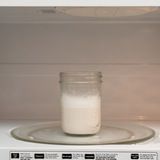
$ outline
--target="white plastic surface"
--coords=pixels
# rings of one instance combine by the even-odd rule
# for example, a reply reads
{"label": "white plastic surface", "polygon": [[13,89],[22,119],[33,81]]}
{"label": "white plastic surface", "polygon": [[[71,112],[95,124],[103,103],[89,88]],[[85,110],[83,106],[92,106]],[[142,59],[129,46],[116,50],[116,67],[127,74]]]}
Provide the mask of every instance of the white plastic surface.
{"label": "white plastic surface", "polygon": [[93,146],[87,145],[73,145],[55,145],[39,144],[27,142],[20,141],[15,139],[10,135],[10,131],[14,128],[25,124],[32,124],[39,121],[1,121],[0,124],[0,155],[4,160],[8,160],[9,158],[9,152],[12,151],[130,151],[134,152],[135,151],[139,151],[160,152],[160,121],[155,121],[137,122],[140,124],[145,125],[150,127],[156,131],[156,133],[155,137],[145,142],[136,144],[128,145],[91,145]]}

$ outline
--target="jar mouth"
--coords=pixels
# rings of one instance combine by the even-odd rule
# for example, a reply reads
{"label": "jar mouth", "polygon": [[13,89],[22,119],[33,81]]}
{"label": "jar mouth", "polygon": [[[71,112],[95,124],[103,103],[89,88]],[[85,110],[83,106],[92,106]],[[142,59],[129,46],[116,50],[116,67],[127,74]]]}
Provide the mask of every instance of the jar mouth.
{"label": "jar mouth", "polygon": [[98,71],[73,71],[71,72],[60,72],[60,81],[58,82],[63,83],[61,82],[66,83],[95,83],[102,82],[101,77],[102,79],[102,73]]}
{"label": "jar mouth", "polygon": [[71,72],[60,72],[60,76],[98,76],[102,77],[102,73],[99,71],[73,71]]}

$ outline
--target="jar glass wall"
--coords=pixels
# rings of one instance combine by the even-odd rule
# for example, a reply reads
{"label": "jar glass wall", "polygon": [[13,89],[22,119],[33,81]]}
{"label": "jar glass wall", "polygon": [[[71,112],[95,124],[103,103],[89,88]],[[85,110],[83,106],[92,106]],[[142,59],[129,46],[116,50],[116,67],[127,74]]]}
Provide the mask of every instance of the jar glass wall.
{"label": "jar glass wall", "polygon": [[102,75],[101,72],[61,72],[60,75],[61,97],[61,125],[64,132],[69,134],[84,135],[95,134],[100,130],[101,124],[101,79]]}

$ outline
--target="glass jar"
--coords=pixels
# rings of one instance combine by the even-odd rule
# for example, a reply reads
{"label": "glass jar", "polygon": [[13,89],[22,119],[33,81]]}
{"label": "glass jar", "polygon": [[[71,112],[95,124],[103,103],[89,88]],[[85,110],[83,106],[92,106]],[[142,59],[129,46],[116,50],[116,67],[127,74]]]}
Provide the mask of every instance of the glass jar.
{"label": "glass jar", "polygon": [[61,125],[64,132],[69,134],[84,135],[96,134],[100,129],[101,125],[101,80],[102,76],[101,72],[61,72],[60,75],[61,97]]}

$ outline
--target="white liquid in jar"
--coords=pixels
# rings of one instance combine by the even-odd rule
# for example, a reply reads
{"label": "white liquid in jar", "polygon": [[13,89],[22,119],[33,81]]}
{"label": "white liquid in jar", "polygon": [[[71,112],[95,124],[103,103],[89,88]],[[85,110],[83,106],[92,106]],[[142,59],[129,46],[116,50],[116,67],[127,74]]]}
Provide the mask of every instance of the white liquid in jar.
{"label": "white liquid in jar", "polygon": [[81,96],[77,96],[66,94],[62,94],[61,100],[62,122],[62,128],[65,133],[74,134],[84,135],[85,134],[95,134],[100,130],[101,122],[101,100],[99,95]]}

